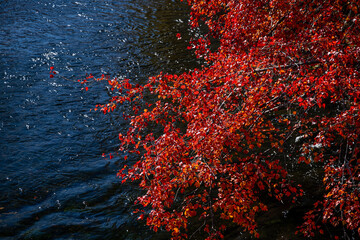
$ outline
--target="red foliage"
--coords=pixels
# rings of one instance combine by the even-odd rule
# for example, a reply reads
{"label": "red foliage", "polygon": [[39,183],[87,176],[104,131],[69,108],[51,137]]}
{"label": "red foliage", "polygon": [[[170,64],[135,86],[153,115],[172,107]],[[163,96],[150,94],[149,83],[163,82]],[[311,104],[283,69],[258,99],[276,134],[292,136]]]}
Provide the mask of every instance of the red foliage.
{"label": "red foliage", "polygon": [[[197,219],[202,223],[200,229],[208,233],[209,239],[221,238],[226,226],[215,218],[232,221],[258,238],[256,216],[263,211],[268,211],[263,195],[267,195],[280,201],[294,201],[304,194],[301,188],[290,181],[285,167],[286,163],[323,164],[325,194],[306,215],[300,230],[304,235],[310,237],[323,232],[321,224],[341,226],[360,235],[360,206],[359,202],[360,186],[360,137],[360,88],[359,73],[360,37],[359,12],[360,1],[344,0],[306,0],[302,1],[266,0],[187,0],[191,7],[191,26],[196,28],[203,22],[209,29],[207,34],[192,40],[191,48],[195,49],[197,56],[205,59],[207,66],[179,75],[163,74],[150,78],[146,86],[134,86],[127,80],[112,79],[109,83],[118,92],[107,105],[99,106],[104,113],[112,111],[119,104],[131,102],[134,110],[131,116],[131,126],[126,135],[119,135],[122,150],[140,154],[142,158],[131,167],[122,169],[118,175],[125,180],[137,180],[146,193],[137,199],[140,204],[151,207],[146,222],[155,231],[162,228],[170,232],[174,239],[186,238],[190,219]],[[144,109],[140,105],[143,94],[153,94],[158,100]],[[210,46],[214,38],[220,43],[216,50],[211,51]]]}

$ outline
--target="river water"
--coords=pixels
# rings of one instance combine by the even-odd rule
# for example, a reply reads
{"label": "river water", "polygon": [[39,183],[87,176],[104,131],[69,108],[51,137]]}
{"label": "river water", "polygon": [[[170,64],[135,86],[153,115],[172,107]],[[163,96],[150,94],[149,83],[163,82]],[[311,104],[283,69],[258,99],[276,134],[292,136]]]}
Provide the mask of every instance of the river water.
{"label": "river water", "polygon": [[[121,185],[116,173],[122,167],[121,153],[111,159],[102,155],[116,151],[118,144],[117,133],[126,131],[127,123],[116,115],[105,115],[88,111],[99,103],[105,103],[109,97],[105,83],[92,86],[86,91],[75,81],[89,72],[98,77],[102,74],[129,78],[134,82],[142,82],[150,76],[160,72],[179,73],[197,64],[194,57],[186,48],[189,37],[187,24],[189,8],[182,2],[167,0],[79,0],[75,1],[61,0],[0,0],[0,183],[0,238],[6,239],[160,239],[160,235],[155,235],[136,220],[137,216],[132,214],[134,208],[132,204],[138,192],[136,186]],[[49,66],[53,66],[68,81],[60,77],[49,78]],[[178,32],[184,37],[180,40],[175,37]]]}

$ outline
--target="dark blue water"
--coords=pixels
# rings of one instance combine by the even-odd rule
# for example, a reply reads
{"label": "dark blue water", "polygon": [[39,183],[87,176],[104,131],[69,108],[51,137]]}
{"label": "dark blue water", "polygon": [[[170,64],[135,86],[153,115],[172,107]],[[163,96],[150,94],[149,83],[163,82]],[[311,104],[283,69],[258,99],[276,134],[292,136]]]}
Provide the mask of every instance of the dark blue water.
{"label": "dark blue water", "polygon": [[[105,84],[92,85],[88,92],[81,91],[81,86],[75,81],[89,73],[96,75],[107,74],[113,76],[130,78],[134,82],[141,82],[161,71],[179,73],[196,64],[193,56],[186,49],[188,9],[182,2],[167,0],[119,0],[115,1],[89,0],[68,1],[64,0],[47,1],[43,0],[0,0],[0,237],[6,239],[136,239],[159,238],[138,222],[132,213],[134,209],[133,202],[138,193],[136,186],[122,185],[115,175],[122,165],[122,152],[111,159],[101,157],[102,153],[115,152],[118,145],[117,134],[127,130],[127,123],[116,115],[104,115],[88,111],[97,104],[106,102],[109,96]],[[59,73],[71,81],[59,77],[49,78],[49,66],[54,66]],[[182,32],[183,40],[177,40],[175,35]]]}

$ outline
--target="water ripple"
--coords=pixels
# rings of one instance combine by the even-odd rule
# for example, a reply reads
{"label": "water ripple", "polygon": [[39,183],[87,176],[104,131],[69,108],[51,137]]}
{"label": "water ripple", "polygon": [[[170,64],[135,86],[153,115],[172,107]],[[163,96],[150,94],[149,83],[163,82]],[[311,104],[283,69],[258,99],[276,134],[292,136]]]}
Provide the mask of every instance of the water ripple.
{"label": "water ripple", "polygon": [[[188,39],[187,32],[187,7],[182,3],[169,0],[120,0],[116,1],[84,0],[73,1],[57,0],[52,1],[38,0],[17,1],[1,1],[0,16],[0,161],[0,237],[4,239],[54,239],[94,239],[149,239],[153,236],[133,214],[133,202],[139,190],[133,185],[121,185],[115,174],[121,166],[121,153],[111,160],[101,157],[102,153],[114,152],[117,148],[117,132],[126,131],[126,123],[117,116],[105,116],[89,111],[95,104],[106,102],[109,93],[103,85],[92,86],[90,93],[82,91],[78,84],[57,77],[49,79],[49,67],[53,66],[66,78],[75,80],[87,73],[115,75],[141,82],[161,71],[177,73],[196,65],[194,58],[186,49]],[[183,41],[178,41],[175,35],[182,32]]]}

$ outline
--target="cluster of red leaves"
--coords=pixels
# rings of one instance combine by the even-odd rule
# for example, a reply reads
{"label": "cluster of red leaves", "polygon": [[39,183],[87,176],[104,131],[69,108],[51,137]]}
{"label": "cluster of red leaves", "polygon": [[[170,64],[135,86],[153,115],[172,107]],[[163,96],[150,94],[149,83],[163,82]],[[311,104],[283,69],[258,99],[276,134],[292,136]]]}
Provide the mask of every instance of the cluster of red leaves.
{"label": "cluster of red leaves", "polygon": [[[304,235],[310,237],[323,232],[321,224],[341,226],[360,235],[360,144],[360,83],[359,79],[360,65],[360,1],[344,0],[290,0],[187,0],[191,7],[191,26],[195,28],[202,24],[208,26],[208,33],[190,42],[198,57],[204,58],[208,65],[181,75],[161,74],[152,78],[143,86],[134,86],[127,80],[114,79],[108,82],[117,93],[107,105],[99,106],[104,113],[113,110],[119,103],[130,102],[134,109],[129,130],[126,135],[119,135],[122,150],[140,154],[141,159],[129,168],[125,167],[117,174],[125,180],[137,180],[146,193],[137,199],[140,204],[152,208],[147,217],[147,224],[156,231],[160,228],[170,231],[174,239],[186,238],[191,218],[201,223],[199,229],[208,234],[208,239],[220,239],[225,228],[224,222],[231,221],[258,237],[256,216],[267,209],[263,196],[294,203],[303,193],[300,187],[289,181],[284,165],[288,163],[318,163],[323,165],[325,194],[305,217],[305,221],[300,230]],[[151,94],[159,100],[145,109],[140,105],[143,94]],[[210,45],[215,38],[220,42],[216,50],[211,50]],[[217,217],[225,221],[216,221]]]}
{"label": "cluster of red leaves", "polygon": [[54,75],[58,74],[56,73],[58,72],[54,71],[54,67],[52,65],[50,68],[50,74],[49,72],[50,76],[49,74],[50,78],[54,78]]}

